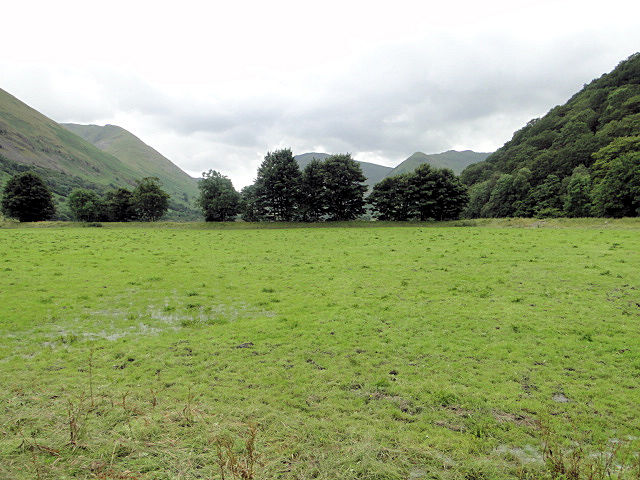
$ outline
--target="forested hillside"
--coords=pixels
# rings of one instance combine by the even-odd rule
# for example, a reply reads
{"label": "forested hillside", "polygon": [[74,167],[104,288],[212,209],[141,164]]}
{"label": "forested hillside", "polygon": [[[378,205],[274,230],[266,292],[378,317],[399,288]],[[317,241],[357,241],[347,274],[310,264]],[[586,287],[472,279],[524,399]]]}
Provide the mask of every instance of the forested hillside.
{"label": "forested hillside", "polygon": [[531,120],[508,142],[484,161],[467,167],[460,177],[470,188],[470,202],[466,213],[468,217],[543,216],[636,216],[640,214],[640,54],[636,53],[621,63],[611,72],[591,82],[565,104],[554,108],[544,117]]}

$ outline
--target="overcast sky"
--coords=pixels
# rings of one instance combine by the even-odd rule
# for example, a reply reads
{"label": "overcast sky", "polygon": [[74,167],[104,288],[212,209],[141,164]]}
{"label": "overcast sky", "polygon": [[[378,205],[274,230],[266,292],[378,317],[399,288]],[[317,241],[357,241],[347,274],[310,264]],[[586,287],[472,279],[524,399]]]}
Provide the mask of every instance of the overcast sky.
{"label": "overcast sky", "polygon": [[511,138],[513,131],[565,101],[584,84],[614,68],[619,62],[640,49],[640,2],[636,1],[403,1],[242,1],[174,2],[116,1],[20,1],[3,5],[0,32],[0,87],[58,122],[117,124],[136,134],[194,177],[211,168],[228,175],[238,188],[251,183],[266,151],[290,146],[296,154],[312,151],[352,153],[355,159],[394,166],[415,151],[434,153],[450,149],[492,151]]}

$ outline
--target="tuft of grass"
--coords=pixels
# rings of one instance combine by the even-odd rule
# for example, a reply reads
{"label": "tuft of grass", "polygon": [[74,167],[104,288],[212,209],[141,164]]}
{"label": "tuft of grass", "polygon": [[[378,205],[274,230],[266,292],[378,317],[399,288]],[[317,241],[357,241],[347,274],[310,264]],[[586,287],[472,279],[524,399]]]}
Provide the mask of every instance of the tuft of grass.
{"label": "tuft of grass", "polygon": [[234,440],[228,435],[219,435],[214,439],[214,443],[216,450],[216,458],[221,480],[228,478],[243,480],[254,480],[256,473],[255,469],[258,458],[256,451],[255,444],[258,427],[256,423],[248,423],[246,434],[244,441],[244,448],[238,453],[234,448]]}

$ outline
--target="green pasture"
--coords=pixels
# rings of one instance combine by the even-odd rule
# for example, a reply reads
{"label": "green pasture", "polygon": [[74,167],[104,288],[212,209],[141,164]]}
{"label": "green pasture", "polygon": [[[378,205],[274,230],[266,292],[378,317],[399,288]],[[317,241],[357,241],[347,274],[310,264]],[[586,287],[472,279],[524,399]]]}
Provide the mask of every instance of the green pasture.
{"label": "green pasture", "polygon": [[[312,228],[258,228],[249,224],[105,225],[101,228],[45,223],[48,228],[0,227],[0,479],[205,479],[234,478],[229,455],[239,464],[255,461],[249,479],[478,479],[547,478],[541,455],[545,430],[567,451],[580,447],[586,459],[615,450],[615,465],[623,465],[640,446],[640,220],[597,220],[577,221],[475,221],[440,224],[358,224]],[[256,426],[255,455],[247,454],[247,429]]]}

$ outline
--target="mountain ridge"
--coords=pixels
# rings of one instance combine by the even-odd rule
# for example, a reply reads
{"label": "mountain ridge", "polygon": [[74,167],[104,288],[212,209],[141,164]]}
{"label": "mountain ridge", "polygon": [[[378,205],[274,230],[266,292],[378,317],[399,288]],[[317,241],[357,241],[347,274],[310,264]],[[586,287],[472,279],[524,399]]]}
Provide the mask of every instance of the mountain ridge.
{"label": "mountain ridge", "polygon": [[167,193],[173,193],[177,195],[187,194],[187,203],[198,195],[197,180],[189,175],[152,147],[145,143],[137,136],[120,126],[109,124],[103,126],[68,123],[62,123],[61,125],[105,152],[111,154],[122,161],[131,169],[143,176],[154,176],[159,177]]}
{"label": "mountain ridge", "polygon": [[[377,164],[355,160],[360,166],[361,166],[364,176],[367,178],[366,183],[370,189],[377,183],[383,179],[393,168]],[[312,160],[317,159],[321,161],[330,156],[331,154],[315,152],[309,152],[293,156],[295,157],[301,170],[303,170]]]}
{"label": "mountain ridge", "polygon": [[456,175],[460,174],[464,168],[471,164],[483,160],[490,155],[490,152],[476,152],[468,149],[463,151],[449,150],[444,152],[432,154],[426,154],[422,152],[415,152],[410,156],[394,168],[387,176],[392,176],[411,172],[423,163],[428,163],[436,168],[447,168],[453,170]]}
{"label": "mountain ridge", "polygon": [[[467,166],[485,159],[490,153],[467,150],[460,151],[452,150],[434,154],[425,154],[422,152],[415,152],[395,167],[391,167],[363,161],[355,160],[361,166],[363,173],[367,179],[366,183],[370,189],[385,178],[396,175],[413,172],[420,164],[428,163],[435,168],[448,168],[454,171],[458,175]],[[304,169],[313,159],[323,160],[331,155],[327,153],[313,152],[308,152],[294,156],[299,165],[300,169]]]}

